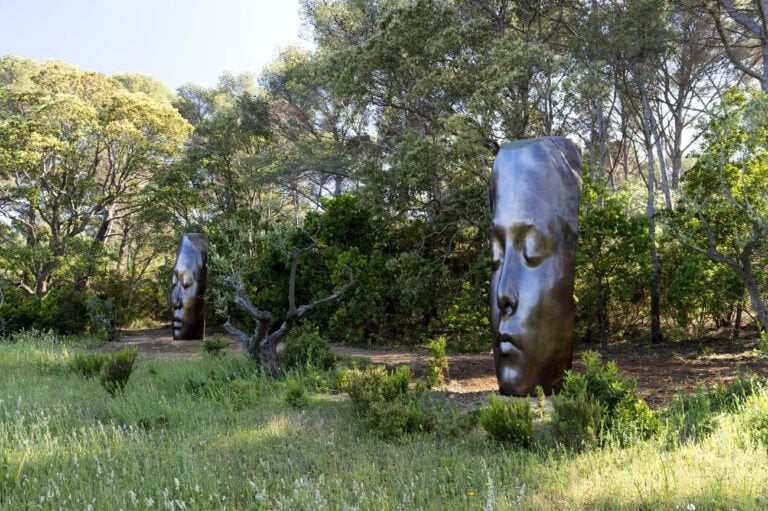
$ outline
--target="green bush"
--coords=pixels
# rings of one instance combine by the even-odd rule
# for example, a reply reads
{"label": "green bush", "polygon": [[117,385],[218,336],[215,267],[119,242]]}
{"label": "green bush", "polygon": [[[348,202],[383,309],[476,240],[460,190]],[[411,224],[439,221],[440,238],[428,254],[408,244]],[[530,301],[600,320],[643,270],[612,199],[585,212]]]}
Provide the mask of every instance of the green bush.
{"label": "green bush", "polygon": [[491,394],[488,403],[481,408],[479,420],[480,425],[495,440],[523,447],[530,447],[533,436],[533,416],[529,399],[501,398]]}
{"label": "green bush", "polygon": [[104,353],[98,352],[76,352],[70,363],[72,371],[86,378],[94,377],[100,374],[103,368],[110,359],[110,356]]}
{"label": "green bush", "polygon": [[439,310],[440,322],[449,333],[448,345],[452,350],[460,352],[483,353],[488,351],[488,333],[490,326],[487,308],[487,300],[478,300],[478,296],[483,296],[487,293],[490,275],[490,268],[487,264],[487,257],[478,257],[467,273],[459,278],[453,292],[449,294],[451,301]]}
{"label": "green bush", "polygon": [[40,329],[45,327],[40,320],[41,312],[41,302],[34,297],[26,294],[17,288],[6,285],[0,284],[4,299],[2,306],[0,308],[0,320],[3,328],[2,335],[8,335],[26,329]]}
{"label": "green bush", "polygon": [[135,368],[138,352],[135,348],[125,348],[112,355],[102,368],[100,378],[101,385],[113,396],[118,392],[122,392],[127,384],[129,379]]}
{"label": "green bush", "polygon": [[410,367],[403,365],[390,373],[382,366],[373,366],[362,369],[351,369],[337,374],[336,379],[341,390],[347,392],[360,422],[365,430],[378,437],[388,439],[397,438],[405,434],[425,432],[446,436],[456,436],[469,430],[477,424],[476,417],[472,414],[460,412],[451,406],[444,403],[428,400],[423,385],[411,386],[411,376]]}
{"label": "green bush", "polygon": [[446,353],[446,338],[442,336],[429,343],[429,348],[432,352],[432,356],[427,363],[427,386],[430,388],[439,388],[443,386],[445,382],[448,369],[448,359]]}
{"label": "green bush", "polygon": [[553,421],[555,433],[562,444],[569,448],[579,450],[585,447],[598,445],[598,434],[603,420],[601,407],[593,401],[584,396],[565,397],[555,396],[552,401],[554,410]]}
{"label": "green bush", "polygon": [[[563,388],[557,399],[557,405],[554,419],[555,431],[564,434],[560,439],[566,445],[575,446],[597,442],[603,443],[612,438],[622,444],[627,444],[637,438],[646,439],[661,431],[661,423],[654,413],[635,392],[635,381],[618,375],[618,369],[614,361],[603,365],[595,352],[585,352],[582,357],[585,368],[584,375],[568,371]],[[580,440],[576,437],[580,432],[585,436]],[[580,413],[575,417],[569,414]]]}
{"label": "green bush", "polygon": [[64,285],[50,291],[42,301],[42,306],[39,320],[41,328],[47,328],[55,330],[63,334],[74,334],[81,333],[87,330],[89,326],[88,308],[86,302],[88,295],[83,291],[77,289],[72,285]]}
{"label": "green bush", "polygon": [[223,350],[229,346],[229,344],[226,340],[221,337],[217,336],[213,336],[206,339],[203,344],[202,348],[204,353],[210,355],[214,356],[218,356],[223,354]]}
{"label": "green bush", "polygon": [[329,346],[326,340],[322,338],[316,330],[301,329],[294,334],[289,336],[286,342],[285,347],[281,355],[283,366],[287,369],[298,369],[310,367],[320,370],[327,370],[332,369],[336,362],[336,358]]}
{"label": "green bush", "polygon": [[367,430],[382,438],[396,438],[405,434],[429,430],[426,419],[426,412],[423,405],[418,399],[407,398],[390,401],[376,401],[371,404],[363,420]]}
{"label": "green bush", "polygon": [[372,366],[363,370],[355,369],[350,370],[342,377],[341,390],[348,394],[358,414],[365,414],[373,403],[381,401],[392,401],[408,394],[411,377],[410,367],[403,365],[397,368],[394,372],[390,373],[382,366]]}
{"label": "green bush", "polygon": [[117,333],[114,321],[114,308],[111,303],[96,296],[77,289],[71,284],[62,285],[53,289],[42,300],[14,288],[0,283],[0,291],[4,300],[0,305],[0,335],[7,335],[25,329],[51,330],[60,334],[79,334],[87,331],[96,334],[104,335],[108,340],[115,340]]}
{"label": "green bush", "polygon": [[651,270],[650,261],[647,256],[649,243],[647,219],[632,213],[632,194],[627,190],[620,192],[606,189],[607,181],[596,177],[599,170],[586,164],[582,172],[583,186],[579,216],[579,239],[576,256],[577,267],[574,294],[578,299],[576,303],[576,336],[596,342],[604,338],[618,337],[636,324],[637,320],[645,316],[648,282]]}
{"label": "green bush", "polygon": [[285,402],[293,408],[298,410],[306,408],[308,404],[308,397],[304,387],[299,381],[293,380],[288,382],[285,397]]}

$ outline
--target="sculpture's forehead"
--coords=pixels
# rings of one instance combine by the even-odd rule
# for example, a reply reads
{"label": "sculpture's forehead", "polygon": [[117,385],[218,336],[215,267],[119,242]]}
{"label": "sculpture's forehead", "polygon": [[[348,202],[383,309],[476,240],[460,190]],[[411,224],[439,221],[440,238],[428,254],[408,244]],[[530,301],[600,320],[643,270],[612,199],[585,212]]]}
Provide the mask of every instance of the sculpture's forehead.
{"label": "sculpture's forehead", "polygon": [[570,161],[564,157],[561,146],[548,138],[519,141],[503,147],[498,154],[494,163],[491,179],[491,190],[494,215],[494,222],[511,222],[533,220],[529,223],[546,223],[558,216],[568,220],[577,216],[580,185],[578,170],[573,168]]}
{"label": "sculpture's forehead", "polygon": [[178,255],[174,269],[178,270],[194,270],[199,268],[202,263],[200,252],[193,247],[184,244],[178,254]]}
{"label": "sculpture's forehead", "polygon": [[494,219],[506,219],[510,221],[532,219],[546,220],[558,214],[560,201],[563,189],[563,184],[556,171],[550,167],[546,163],[542,165],[531,159],[521,158],[516,160],[512,166],[506,161],[502,167],[494,169],[492,177],[492,188],[494,208]]}

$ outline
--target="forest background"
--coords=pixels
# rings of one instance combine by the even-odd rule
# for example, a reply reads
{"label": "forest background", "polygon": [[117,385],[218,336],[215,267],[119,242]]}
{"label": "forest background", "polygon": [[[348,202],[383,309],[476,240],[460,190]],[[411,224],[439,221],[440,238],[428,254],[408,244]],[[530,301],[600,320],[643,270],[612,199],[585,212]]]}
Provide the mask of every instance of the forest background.
{"label": "forest background", "polygon": [[228,318],[248,324],[222,283],[227,275],[244,284],[254,304],[279,319],[286,309],[291,250],[315,244],[297,265],[296,301],[310,303],[344,284],[352,267],[357,285],[339,301],[319,308],[309,320],[327,339],[360,344],[421,344],[444,335],[452,350],[488,351],[487,291],[489,278],[487,181],[495,154],[504,142],[536,136],[567,135],[583,146],[584,176],[576,286],[578,339],[590,343],[693,338],[713,327],[768,329],[768,95],[768,17],[762,2],[616,1],[304,0],[301,9],[315,43],[314,50],[285,49],[260,77],[224,74],[215,88],[185,85],[172,92],[151,77],[134,74],[107,76],[56,62],[36,62],[10,55],[0,58],[0,324],[3,334],[33,327],[73,333],[89,330],[115,337],[121,328],[168,322],[170,274],[181,232],[205,232],[211,239],[207,325],[219,326]]}

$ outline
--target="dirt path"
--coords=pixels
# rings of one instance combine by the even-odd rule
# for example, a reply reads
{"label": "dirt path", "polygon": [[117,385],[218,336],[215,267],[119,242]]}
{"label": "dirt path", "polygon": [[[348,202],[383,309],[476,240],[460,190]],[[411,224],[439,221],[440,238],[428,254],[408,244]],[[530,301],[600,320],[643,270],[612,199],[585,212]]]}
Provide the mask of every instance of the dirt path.
{"label": "dirt path", "polygon": [[[692,392],[699,386],[711,386],[720,381],[727,382],[733,380],[740,372],[749,370],[767,374],[766,365],[758,355],[754,336],[735,343],[716,337],[699,341],[671,342],[658,345],[622,343],[611,345],[607,358],[616,362],[622,374],[636,379],[640,393],[652,407],[664,406],[679,391]],[[473,354],[449,355],[449,382],[445,392],[450,399],[469,405],[483,401],[488,394],[497,390],[491,354]],[[201,355],[203,341],[172,341],[169,328],[125,331],[121,342],[101,345],[94,349],[113,351],[133,346],[146,356],[161,356],[192,357]],[[423,376],[430,353],[426,349],[360,348],[334,344],[333,349],[338,355],[355,358],[365,358],[376,364],[383,364],[390,367],[408,363],[416,377]],[[575,369],[580,370],[580,352],[592,346],[582,346],[577,349]],[[228,350],[232,353],[245,353],[234,340]]]}

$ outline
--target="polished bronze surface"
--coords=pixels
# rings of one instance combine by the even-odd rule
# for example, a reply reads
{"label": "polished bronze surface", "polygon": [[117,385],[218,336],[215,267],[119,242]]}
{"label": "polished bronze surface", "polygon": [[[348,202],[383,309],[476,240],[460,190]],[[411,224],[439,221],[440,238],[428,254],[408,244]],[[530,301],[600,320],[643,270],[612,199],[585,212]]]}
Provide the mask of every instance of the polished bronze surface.
{"label": "polished bronze surface", "polygon": [[561,386],[565,371],[572,366],[572,342],[575,311],[573,297],[578,211],[581,192],[581,160],[578,148],[567,138],[549,137],[519,141],[502,147],[495,160],[490,182],[492,217],[490,240],[492,271],[490,287],[490,309],[495,367],[501,395],[532,395],[540,384],[547,394]]}
{"label": "polished bronze surface", "polygon": [[173,340],[194,340],[203,339],[205,334],[205,304],[204,297],[206,288],[207,276],[208,241],[206,235],[195,233],[182,234],[172,280],[173,288],[171,298],[173,310]]}

